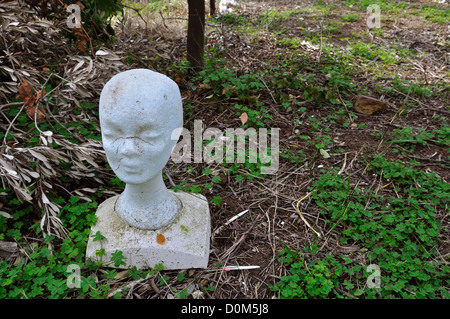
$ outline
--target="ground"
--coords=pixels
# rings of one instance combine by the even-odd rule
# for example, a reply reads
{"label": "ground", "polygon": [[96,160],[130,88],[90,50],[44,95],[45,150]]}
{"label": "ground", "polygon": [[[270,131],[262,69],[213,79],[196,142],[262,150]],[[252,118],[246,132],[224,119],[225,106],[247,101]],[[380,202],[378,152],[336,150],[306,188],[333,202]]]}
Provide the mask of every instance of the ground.
{"label": "ground", "polygon": [[[186,7],[180,3],[165,4],[162,0],[150,8],[142,5],[113,21],[117,40],[105,44],[102,50],[115,53],[109,61],[121,61],[111,70],[102,72],[100,68],[94,84],[88,84],[93,96],[67,96],[78,113],[61,108],[60,120],[71,116],[98,138],[98,121],[90,106],[96,107],[100,88],[115,70],[143,67],[167,74],[179,84],[185,110],[184,126],[193,132],[194,120],[202,120],[204,128],[280,128],[280,165],[275,175],[261,175],[259,163],[168,163],[163,175],[169,188],[202,193],[210,202],[212,229],[210,270],[158,271],[147,276],[130,273],[85,269],[84,275],[97,280],[90,288],[102,286],[106,297],[121,291],[121,298],[243,298],[258,299],[303,297],[310,298],[404,298],[409,297],[440,298],[449,296],[448,266],[450,243],[448,229],[449,63],[448,5],[427,1],[374,1],[381,9],[381,28],[367,28],[367,1],[243,1],[229,14],[207,18],[205,71],[192,76],[185,62]],[[123,187],[114,177],[99,154],[97,180],[69,175],[68,194],[89,197],[92,192],[99,194],[95,201],[100,202]],[[369,96],[387,102],[387,110],[370,115],[355,112],[354,103],[357,95]],[[381,266],[381,289],[367,287],[369,264]],[[72,59],[60,61],[68,75],[81,60]],[[22,247],[31,247],[30,242],[40,242],[39,235],[31,234]],[[82,72],[81,87],[95,78]],[[225,270],[229,266],[258,266],[254,269]],[[399,263],[406,263],[410,270],[401,274]],[[229,219],[245,210],[243,215],[227,225]],[[81,292],[75,289],[66,295],[75,298]],[[87,287],[84,296],[93,296]],[[5,232],[4,241],[12,238]],[[428,281],[432,273],[437,280]],[[247,113],[247,122],[240,117]]]}

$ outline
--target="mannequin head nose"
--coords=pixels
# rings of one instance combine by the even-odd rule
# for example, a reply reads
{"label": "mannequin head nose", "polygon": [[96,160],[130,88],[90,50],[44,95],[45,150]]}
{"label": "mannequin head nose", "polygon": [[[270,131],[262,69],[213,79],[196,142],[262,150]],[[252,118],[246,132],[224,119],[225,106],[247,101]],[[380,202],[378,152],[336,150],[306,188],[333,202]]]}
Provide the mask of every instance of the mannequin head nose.
{"label": "mannequin head nose", "polygon": [[122,141],[123,142],[121,146],[119,148],[119,152],[124,155],[127,156],[135,156],[139,155],[139,148],[137,144],[137,139],[135,138],[123,138]]}

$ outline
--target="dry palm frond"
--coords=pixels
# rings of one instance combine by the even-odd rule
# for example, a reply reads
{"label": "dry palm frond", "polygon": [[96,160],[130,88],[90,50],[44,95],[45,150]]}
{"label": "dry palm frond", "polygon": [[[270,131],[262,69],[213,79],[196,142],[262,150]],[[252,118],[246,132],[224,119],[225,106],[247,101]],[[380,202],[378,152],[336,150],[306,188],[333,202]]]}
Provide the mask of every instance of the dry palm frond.
{"label": "dry palm frond", "polygon": [[[60,237],[65,237],[67,233],[59,217],[61,207],[51,200],[56,188],[66,189],[61,180],[64,175],[70,181],[91,178],[99,182],[98,174],[103,171],[100,163],[105,163],[105,157],[101,142],[88,139],[73,131],[73,137],[79,142],[73,143],[56,131],[40,130],[41,123],[48,123],[52,128],[56,123],[65,128],[65,123],[76,122],[88,125],[98,120],[85,112],[76,116],[72,110],[80,107],[80,103],[99,96],[104,84],[115,74],[126,69],[119,52],[113,52],[106,49],[97,50],[95,57],[77,55],[75,46],[68,43],[63,31],[69,31],[65,18],[48,20],[38,16],[34,10],[18,1],[0,2],[0,119],[0,127],[5,133],[0,146],[0,177],[3,188],[11,188],[19,200],[29,202],[43,214],[40,224],[43,234],[50,234]],[[29,141],[34,136],[19,129],[16,122],[21,113],[26,113],[39,133],[39,144],[31,147]],[[92,193],[92,189],[84,187],[69,193],[79,195],[86,191]],[[7,115],[13,106],[19,106],[19,112],[13,117]],[[50,77],[54,88],[45,90]],[[49,107],[58,107],[58,114],[53,114]],[[12,102],[17,96],[23,103]],[[67,163],[72,164],[67,170]]]}

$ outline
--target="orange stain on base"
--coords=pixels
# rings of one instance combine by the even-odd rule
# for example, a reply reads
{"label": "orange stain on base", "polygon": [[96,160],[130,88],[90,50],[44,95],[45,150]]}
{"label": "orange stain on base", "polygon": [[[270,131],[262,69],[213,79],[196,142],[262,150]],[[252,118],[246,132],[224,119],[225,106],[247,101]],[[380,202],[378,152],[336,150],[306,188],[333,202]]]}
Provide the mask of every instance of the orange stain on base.
{"label": "orange stain on base", "polygon": [[161,245],[164,245],[166,241],[166,239],[164,235],[162,234],[157,234],[156,238],[156,242]]}

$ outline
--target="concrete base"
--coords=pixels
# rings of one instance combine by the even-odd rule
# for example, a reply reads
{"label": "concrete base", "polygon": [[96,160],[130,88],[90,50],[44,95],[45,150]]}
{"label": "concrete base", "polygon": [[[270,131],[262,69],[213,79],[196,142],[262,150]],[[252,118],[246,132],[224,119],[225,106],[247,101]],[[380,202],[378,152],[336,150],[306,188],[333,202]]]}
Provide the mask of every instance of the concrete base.
{"label": "concrete base", "polygon": [[[127,269],[135,266],[139,269],[146,269],[153,268],[157,264],[163,264],[164,269],[206,268],[208,264],[211,228],[208,202],[204,196],[178,192],[172,192],[181,200],[183,207],[175,222],[164,228],[156,230],[141,230],[124,223],[117,215],[114,210],[115,204],[119,196],[112,197],[103,202],[98,208],[96,214],[98,218],[96,225],[92,226],[86,252],[86,258],[96,261],[102,260],[107,267]],[[111,254],[117,251],[122,251],[126,264],[116,267],[111,260]],[[93,237],[98,230],[106,238],[101,241],[93,241]],[[102,256],[98,256],[96,252],[101,249],[106,253]]]}

